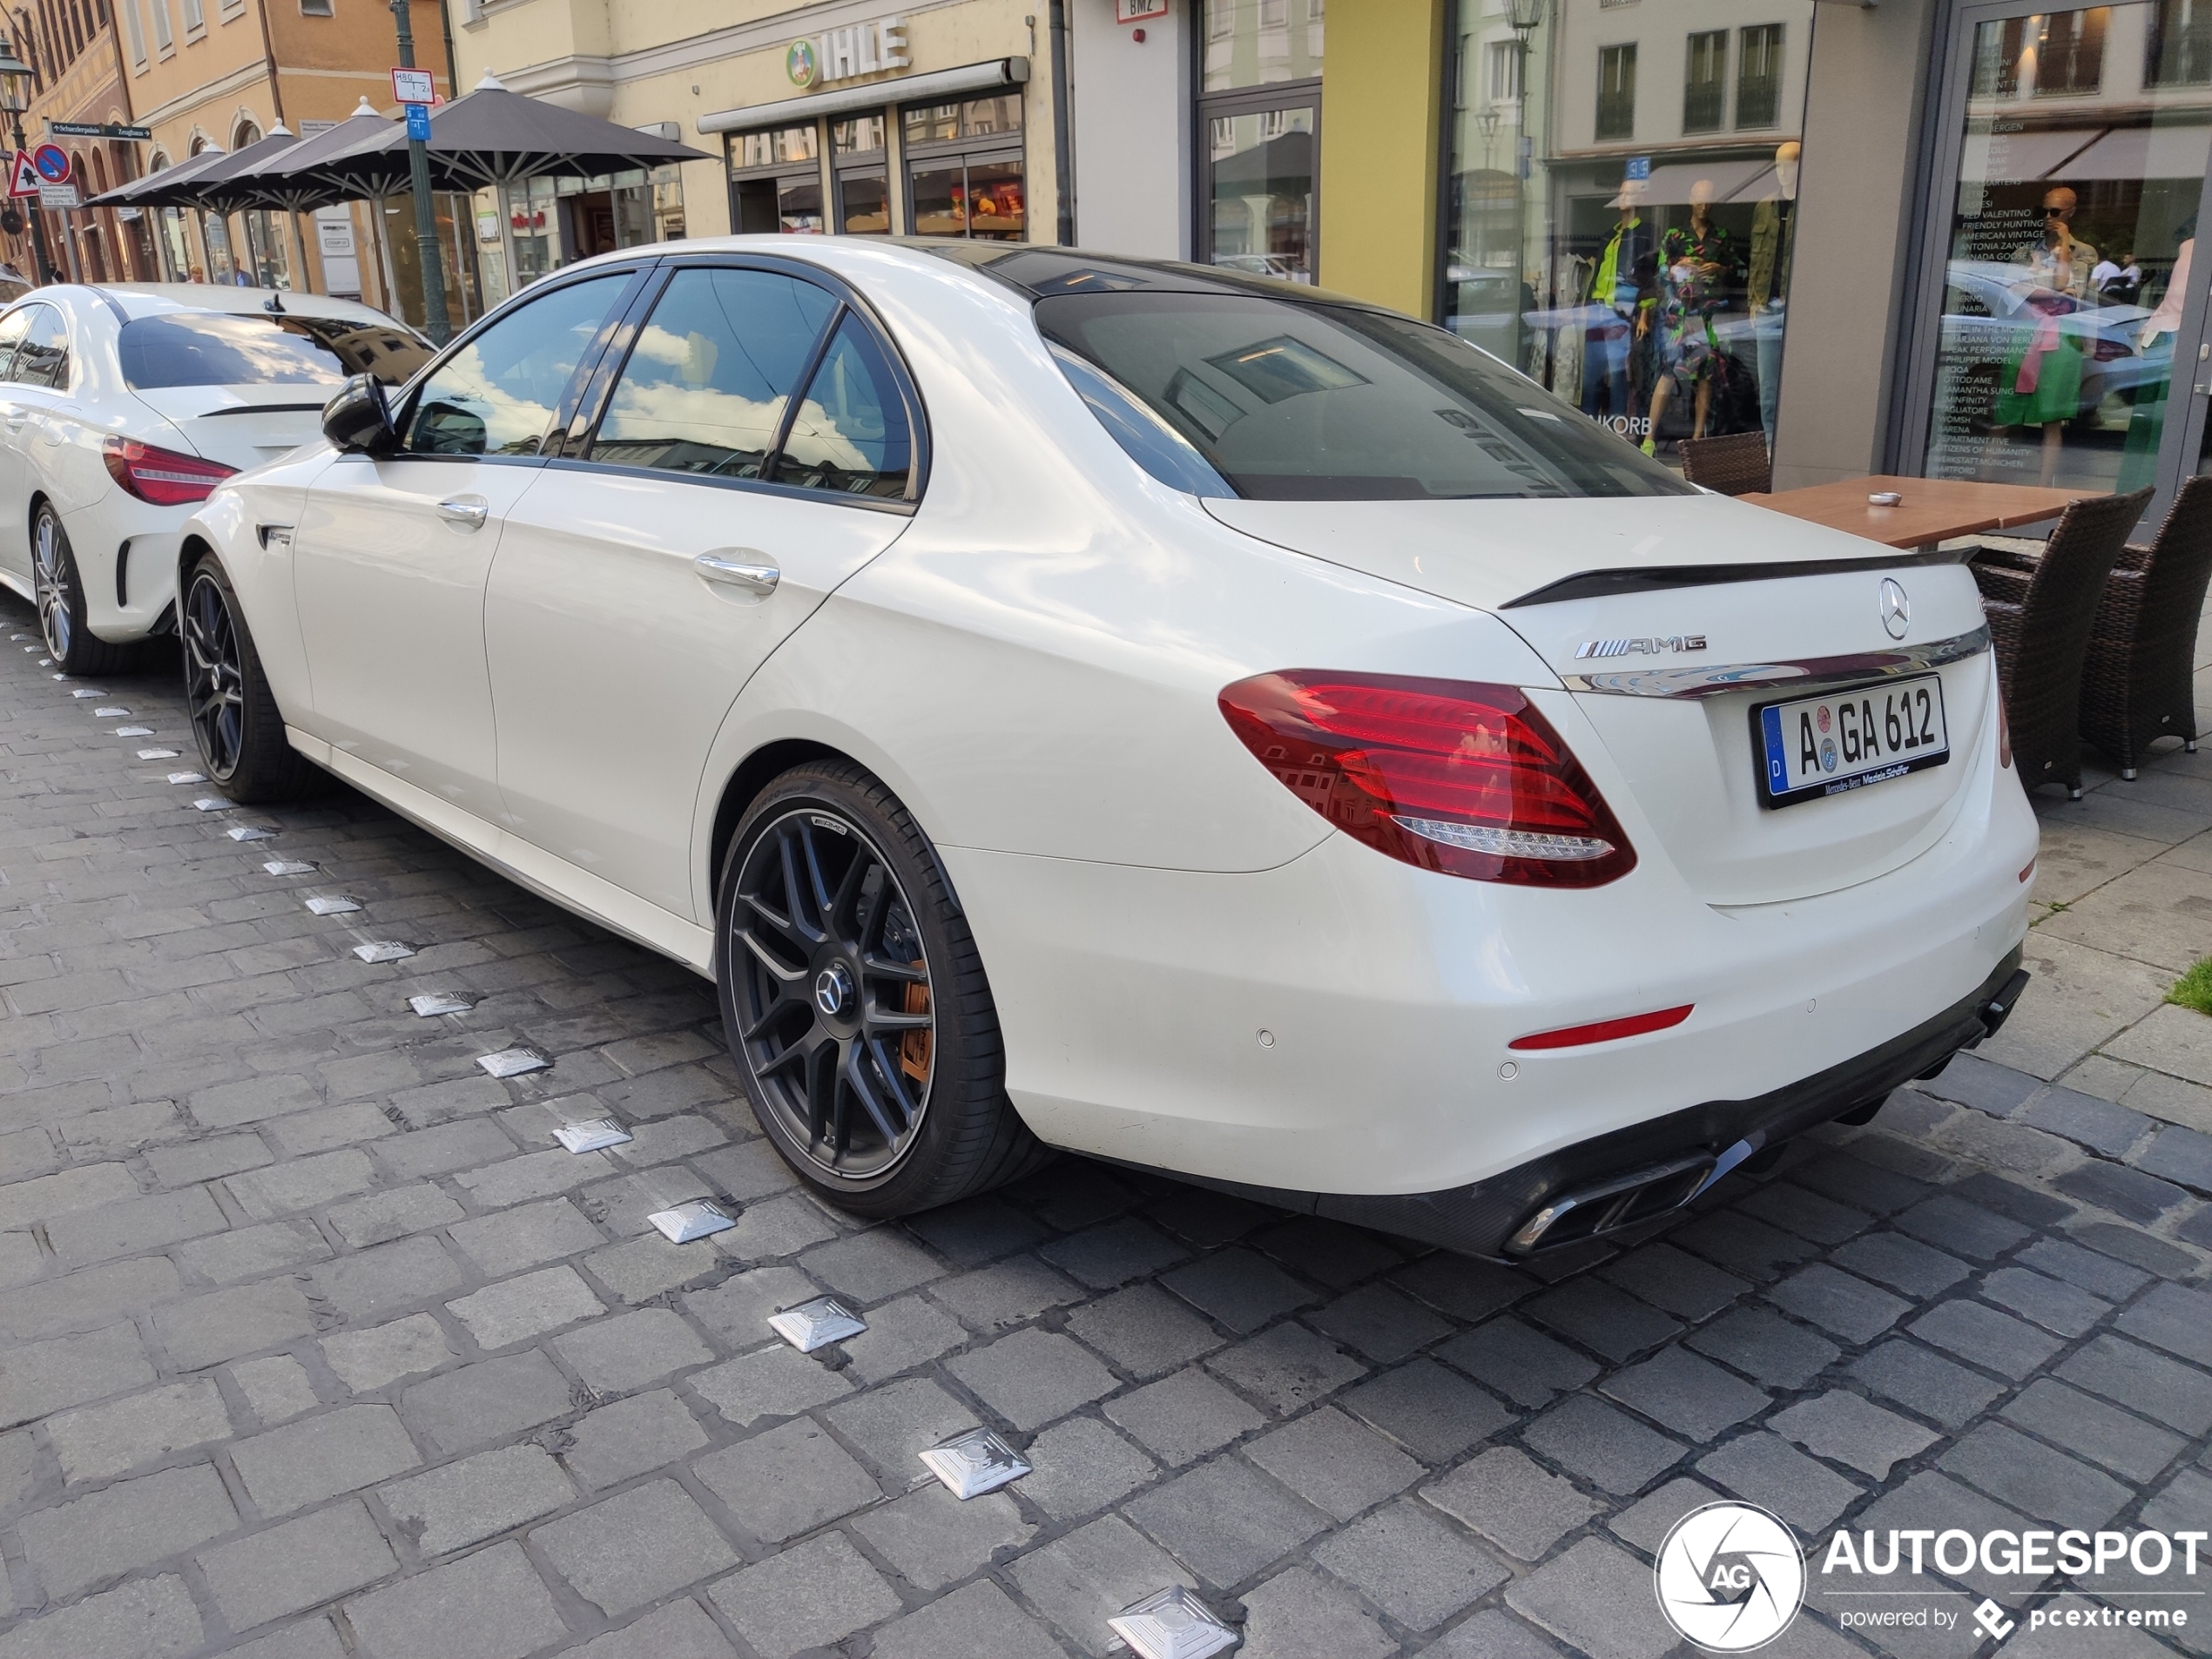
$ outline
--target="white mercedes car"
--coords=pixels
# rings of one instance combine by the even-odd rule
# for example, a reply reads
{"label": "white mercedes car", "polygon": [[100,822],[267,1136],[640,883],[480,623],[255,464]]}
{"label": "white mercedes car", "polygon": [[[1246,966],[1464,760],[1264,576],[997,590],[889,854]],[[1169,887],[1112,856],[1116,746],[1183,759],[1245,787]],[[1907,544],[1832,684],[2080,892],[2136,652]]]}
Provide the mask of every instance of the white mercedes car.
{"label": "white mercedes car", "polygon": [[326,412],[327,442],[219,486],[187,527],[178,563],[189,690],[206,772],[237,800],[280,798],[324,767],[557,902],[714,977],[752,1109],[813,1188],[861,1215],[896,1215],[981,1191],[1060,1147],[1483,1254],[1530,1253],[1648,1220],[1798,1130],[1871,1116],[1890,1091],[1993,1030],[2016,998],[2037,828],[2011,763],[1976,586],[1951,555],[1904,554],[1693,489],[1450,334],[1334,294],[1218,271],[1043,249],[746,237],[632,250],[566,269],[496,311],[393,399],[358,380]]}
{"label": "white mercedes car", "polygon": [[352,374],[365,372],[397,385],[429,359],[429,346],[411,330],[366,306],[317,296],[207,284],[49,285],[0,314],[0,581],[37,605],[47,649],[64,671],[83,675],[121,669],[133,643],[173,623],[179,532],[187,515],[221,479],[317,439],[322,406]]}

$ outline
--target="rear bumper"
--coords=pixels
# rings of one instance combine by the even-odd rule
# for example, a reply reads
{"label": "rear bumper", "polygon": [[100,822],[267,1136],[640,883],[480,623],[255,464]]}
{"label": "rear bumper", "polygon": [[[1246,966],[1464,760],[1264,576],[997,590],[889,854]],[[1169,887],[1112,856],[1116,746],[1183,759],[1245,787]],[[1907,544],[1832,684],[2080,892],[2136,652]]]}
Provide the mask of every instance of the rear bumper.
{"label": "rear bumper", "polygon": [[[1911,1030],[1854,1057],[1752,1099],[1709,1101],[1575,1143],[1469,1185],[1439,1191],[1392,1195],[1351,1195],[1287,1191],[1202,1177],[1180,1177],[1275,1205],[1399,1235],[1472,1255],[1504,1258],[1532,1252],[1514,1244],[1516,1232],[1567,1196],[1607,1188],[1621,1177],[1664,1170],[1669,1209],[1703,1189],[1698,1172],[1732,1168],[1735,1161],[1885,1097],[1899,1086],[1937,1071],[1958,1052],[1995,1033],[2018,998],[2021,951],[2016,947],[1973,993]],[[1533,1247],[1536,1250],[1568,1244],[1647,1221],[1662,1210],[1643,1210],[1593,1231],[1561,1225]]]}

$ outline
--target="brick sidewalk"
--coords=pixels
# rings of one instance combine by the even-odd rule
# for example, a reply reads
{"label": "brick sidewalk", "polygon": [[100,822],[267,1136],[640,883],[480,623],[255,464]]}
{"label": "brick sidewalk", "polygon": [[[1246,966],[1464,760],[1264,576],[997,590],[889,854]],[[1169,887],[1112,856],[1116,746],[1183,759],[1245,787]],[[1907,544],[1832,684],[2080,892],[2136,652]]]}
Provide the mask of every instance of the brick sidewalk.
{"label": "brick sidewalk", "polygon": [[[1730,1493],[1776,1509],[1810,1541],[1833,1527],[2212,1527],[2211,1023],[2157,1001],[2178,968],[2212,948],[2212,757],[2175,757],[2075,806],[2048,795],[2036,988],[2004,1037],[1858,1131],[1832,1130],[1638,1248],[1515,1273],[1070,1158],[1015,1189],[900,1225],[864,1229],[799,1196],[737,1096],[708,986],[555,910],[345,790],[281,811],[195,812],[192,745],[168,673],[64,685],[37,666],[28,608],[1,603],[0,818],[0,1659],[250,1654],[256,1659],[509,1659],[561,1651],[604,1659],[780,1659],[819,1650],[878,1659],[1007,1659],[1105,1654],[1110,1613],[1176,1581],[1243,1623],[1251,1659],[1650,1657],[1676,1650],[1653,1600],[1650,1552],[1687,1508]],[[980,1423],[1025,1444],[1034,1475],[967,1505],[918,1479],[921,1447]],[[1974,1631],[1905,1631],[1885,1650],[1838,1629],[1852,1603],[1819,1590],[1771,1656],[1987,1652]],[[2018,1631],[2007,1656],[2212,1654],[2212,1610],[2182,1633]],[[825,1357],[794,1354],[763,1321],[819,1287],[865,1309],[870,1331]],[[743,1206],[734,1231],[679,1248],[650,1232],[647,1211],[705,1194]],[[576,1157],[552,1145],[555,1124],[604,1113],[631,1126],[629,1145]],[[476,1058],[522,1042],[555,1056],[550,1070],[496,1082]],[[407,998],[434,990],[475,999],[465,1015],[419,1019]],[[352,947],[393,938],[417,954],[371,966]],[[362,910],[318,918],[303,900],[334,894]]]}

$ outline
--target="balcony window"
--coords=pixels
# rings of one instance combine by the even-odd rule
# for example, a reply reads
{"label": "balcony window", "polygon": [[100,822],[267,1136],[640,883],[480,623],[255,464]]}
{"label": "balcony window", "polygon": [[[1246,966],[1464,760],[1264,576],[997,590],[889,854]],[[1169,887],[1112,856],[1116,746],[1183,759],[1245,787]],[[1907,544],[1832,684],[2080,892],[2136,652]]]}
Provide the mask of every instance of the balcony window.
{"label": "balcony window", "polygon": [[1717,132],[1724,125],[1725,83],[1729,37],[1726,30],[1689,34],[1687,42],[1683,131],[1685,134]]}
{"label": "balcony window", "polygon": [[1770,128],[1779,124],[1782,83],[1783,24],[1774,24],[1745,27],[1740,30],[1736,125],[1740,129]]}
{"label": "balcony window", "polygon": [[1595,137],[1601,141],[1634,138],[1637,46],[1632,44],[1600,48],[1599,78]]}

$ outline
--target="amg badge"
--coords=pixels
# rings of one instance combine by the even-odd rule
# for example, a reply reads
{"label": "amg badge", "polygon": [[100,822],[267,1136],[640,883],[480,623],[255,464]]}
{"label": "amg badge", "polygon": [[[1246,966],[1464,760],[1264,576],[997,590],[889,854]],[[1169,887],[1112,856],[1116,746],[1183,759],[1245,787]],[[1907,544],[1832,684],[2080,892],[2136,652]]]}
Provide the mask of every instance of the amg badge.
{"label": "amg badge", "polygon": [[1575,654],[1577,658],[1608,658],[1633,654],[1657,654],[1673,652],[1701,651],[1708,648],[1706,639],[1702,633],[1667,637],[1644,637],[1598,639],[1581,642]]}

